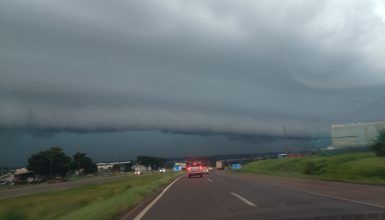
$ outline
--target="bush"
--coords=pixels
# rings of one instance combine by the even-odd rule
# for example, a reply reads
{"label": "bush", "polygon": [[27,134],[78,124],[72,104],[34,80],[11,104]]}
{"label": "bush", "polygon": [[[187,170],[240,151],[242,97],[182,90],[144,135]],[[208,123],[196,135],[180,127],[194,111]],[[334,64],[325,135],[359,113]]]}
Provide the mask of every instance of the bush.
{"label": "bush", "polygon": [[385,129],[381,131],[380,130],[379,136],[378,134],[377,138],[371,146],[371,149],[375,152],[378,157],[385,157]]}
{"label": "bush", "polygon": [[58,147],[52,147],[48,149],[40,152],[36,154],[32,154],[28,160],[28,170],[33,170],[36,174],[44,176],[50,176],[51,178],[58,175],[63,176],[68,172],[71,159],[70,157],[66,155],[62,148]]}
{"label": "bush", "polygon": [[303,173],[307,175],[312,175],[317,174],[317,173],[319,170],[315,163],[312,161],[307,160],[305,161],[304,162],[303,169]]}

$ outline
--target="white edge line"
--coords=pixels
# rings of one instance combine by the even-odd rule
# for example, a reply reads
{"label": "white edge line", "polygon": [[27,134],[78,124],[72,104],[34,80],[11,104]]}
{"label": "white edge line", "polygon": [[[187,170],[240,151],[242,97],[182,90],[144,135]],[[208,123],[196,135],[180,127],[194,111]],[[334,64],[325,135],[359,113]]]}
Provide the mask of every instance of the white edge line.
{"label": "white edge line", "polygon": [[258,206],[257,205],[251,202],[238,194],[233,192],[231,192],[231,194],[239,199],[248,205],[254,207]]}
{"label": "white edge line", "polygon": [[332,198],[338,200],[347,201],[349,202],[356,203],[360,204],[374,207],[379,208],[385,209],[385,206],[383,206],[371,203],[364,202],[356,200],[349,199],[335,196],[333,196],[325,194],[314,192],[298,189],[282,187],[281,188],[291,189],[289,190],[294,190],[311,194],[321,196]]}
{"label": "white edge line", "polygon": [[176,179],[172,182],[165,188],[162,191],[156,198],[141,211],[134,219],[135,220],[140,220],[155,204],[172,185],[176,182],[183,177],[184,177],[184,175]]}

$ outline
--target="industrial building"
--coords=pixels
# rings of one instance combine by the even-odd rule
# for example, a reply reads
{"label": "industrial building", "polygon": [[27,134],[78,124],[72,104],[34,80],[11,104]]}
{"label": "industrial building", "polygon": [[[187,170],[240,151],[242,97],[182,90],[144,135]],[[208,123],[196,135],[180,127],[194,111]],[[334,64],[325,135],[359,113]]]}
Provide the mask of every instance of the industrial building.
{"label": "industrial building", "polygon": [[99,172],[111,172],[113,171],[126,172],[130,171],[132,166],[132,162],[130,161],[126,161],[124,162],[117,162],[101,163],[97,163],[97,168]]}
{"label": "industrial building", "polygon": [[364,147],[370,145],[376,138],[381,130],[385,129],[385,122],[374,122],[370,123],[361,123],[339,124],[331,124],[331,137],[333,146],[337,149],[339,148],[356,147]]}

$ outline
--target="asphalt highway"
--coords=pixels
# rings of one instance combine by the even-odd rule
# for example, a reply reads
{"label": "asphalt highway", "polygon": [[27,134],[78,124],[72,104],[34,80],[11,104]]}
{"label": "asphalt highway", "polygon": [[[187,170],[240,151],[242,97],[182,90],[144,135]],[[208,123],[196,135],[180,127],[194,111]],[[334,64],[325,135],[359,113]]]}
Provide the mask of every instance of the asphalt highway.
{"label": "asphalt highway", "polygon": [[[203,178],[196,177],[190,179],[184,176],[173,184],[151,207],[147,207],[147,212],[143,211],[141,219],[146,220],[173,219],[177,220],[228,219],[344,219],[385,219],[385,208],[381,203],[372,204],[364,200],[344,198],[340,193],[337,198],[333,196],[333,191],[331,188],[331,194],[322,194],[318,192],[310,187],[311,191],[302,190],[291,185],[301,185],[282,181],[277,181],[273,182],[255,175],[237,175],[227,174],[223,172],[216,171],[207,175]],[[374,195],[377,197],[385,197],[385,187],[377,187],[378,194]],[[362,185],[356,185],[361,192],[357,191],[358,195],[364,195],[365,193]],[[336,183],[339,188],[344,186],[343,183]],[[322,181],[315,181],[316,185],[322,184]],[[366,186],[369,192],[373,186]],[[350,187],[354,187],[354,184],[346,184]],[[307,181],[301,181],[302,184]],[[336,191],[345,191],[341,189]]]}

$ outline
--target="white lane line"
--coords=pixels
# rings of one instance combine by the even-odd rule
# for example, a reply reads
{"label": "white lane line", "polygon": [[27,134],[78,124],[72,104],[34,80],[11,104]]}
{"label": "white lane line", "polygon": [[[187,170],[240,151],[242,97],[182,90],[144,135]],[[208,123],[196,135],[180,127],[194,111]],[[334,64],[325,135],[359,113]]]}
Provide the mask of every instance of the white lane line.
{"label": "white lane line", "polygon": [[209,177],[207,180],[212,183],[213,183],[213,179],[212,181]]}
{"label": "white lane line", "polygon": [[356,200],[349,199],[341,197],[333,196],[325,194],[314,192],[303,190],[291,188],[282,187],[280,188],[284,188],[298,191],[315,195],[320,196],[326,197],[334,199],[339,200],[350,202],[360,204],[374,207],[379,208],[385,209],[385,206],[383,206],[371,203],[364,202]]}
{"label": "white lane line", "polygon": [[239,199],[248,205],[254,207],[258,206],[257,205],[251,202],[238,194],[233,192],[231,192],[231,194]]}
{"label": "white lane line", "polygon": [[135,220],[140,220],[155,204],[172,185],[176,182],[183,177],[184,177],[184,175],[171,182],[166,188],[165,187],[162,191],[156,198],[141,211],[134,219]]}

